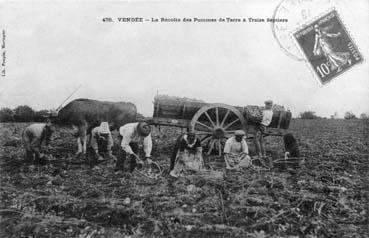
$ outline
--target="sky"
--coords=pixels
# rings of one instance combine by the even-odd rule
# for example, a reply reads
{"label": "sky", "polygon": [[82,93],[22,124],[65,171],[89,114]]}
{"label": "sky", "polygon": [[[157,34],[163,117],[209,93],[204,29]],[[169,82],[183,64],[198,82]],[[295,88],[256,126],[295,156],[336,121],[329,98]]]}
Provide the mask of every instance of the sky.
{"label": "sky", "polygon": [[[0,2],[0,26],[5,32],[5,46],[6,60],[5,64],[6,76],[0,76],[0,106],[13,108],[19,105],[28,105],[36,110],[57,108],[76,87],[83,85],[67,102],[77,98],[88,98],[107,101],[130,101],[137,105],[138,111],[146,116],[151,116],[153,112],[153,99],[157,93],[173,96],[202,99],[207,102],[242,106],[247,105],[262,105],[266,99],[272,99],[275,103],[286,106],[296,116],[303,111],[312,110],[321,116],[328,117],[336,112],[341,116],[348,110],[358,115],[369,112],[369,53],[369,0],[346,1],[332,1],[364,59],[362,63],[353,67],[327,84],[321,85],[314,76],[306,61],[293,59],[281,47],[275,37],[271,23],[201,23],[167,22],[122,23],[117,21],[116,17],[175,18],[271,18],[281,0],[235,1],[201,2],[167,1],[90,2],[84,1],[79,3],[67,1]],[[291,31],[295,30],[295,16],[304,9],[297,5],[289,6],[290,0],[284,0],[291,13],[278,16],[288,18]],[[315,6],[313,15],[330,7],[320,2]],[[114,22],[102,22],[103,17],[112,17]]]}

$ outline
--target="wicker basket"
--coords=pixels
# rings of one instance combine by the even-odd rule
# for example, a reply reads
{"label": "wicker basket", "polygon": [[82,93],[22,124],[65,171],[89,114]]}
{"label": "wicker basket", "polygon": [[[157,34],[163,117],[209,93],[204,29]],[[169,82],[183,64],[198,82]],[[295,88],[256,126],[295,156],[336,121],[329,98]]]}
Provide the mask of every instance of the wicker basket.
{"label": "wicker basket", "polygon": [[287,159],[280,159],[273,162],[273,167],[280,170],[286,170],[287,168],[291,168],[296,169],[300,168],[300,166],[301,160],[298,158],[289,158]]}
{"label": "wicker basket", "polygon": [[244,107],[244,115],[248,122],[260,123],[262,121],[263,115],[261,108],[257,106],[253,106],[252,105]]}

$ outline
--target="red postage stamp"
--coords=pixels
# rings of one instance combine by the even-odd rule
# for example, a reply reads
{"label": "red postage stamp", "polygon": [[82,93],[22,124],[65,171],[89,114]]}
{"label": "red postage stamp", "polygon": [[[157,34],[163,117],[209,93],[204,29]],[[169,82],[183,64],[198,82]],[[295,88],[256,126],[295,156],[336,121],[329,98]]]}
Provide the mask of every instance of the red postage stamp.
{"label": "red postage stamp", "polygon": [[363,61],[363,57],[344,26],[336,10],[333,10],[308,24],[294,33],[293,35],[302,52],[306,58],[314,73],[321,83],[324,84],[351,68],[355,65]]}

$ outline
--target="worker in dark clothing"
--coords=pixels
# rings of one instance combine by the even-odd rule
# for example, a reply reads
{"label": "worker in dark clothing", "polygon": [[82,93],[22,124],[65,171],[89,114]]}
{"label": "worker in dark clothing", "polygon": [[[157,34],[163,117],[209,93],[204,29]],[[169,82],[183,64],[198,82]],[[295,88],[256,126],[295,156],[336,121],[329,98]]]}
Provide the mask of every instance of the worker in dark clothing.
{"label": "worker in dark clothing", "polygon": [[203,169],[204,165],[202,154],[202,148],[201,143],[199,138],[197,138],[195,132],[189,132],[186,134],[182,135],[177,139],[172,155],[170,165],[170,175],[173,177],[178,177],[182,171],[187,169],[194,170],[199,170]]}

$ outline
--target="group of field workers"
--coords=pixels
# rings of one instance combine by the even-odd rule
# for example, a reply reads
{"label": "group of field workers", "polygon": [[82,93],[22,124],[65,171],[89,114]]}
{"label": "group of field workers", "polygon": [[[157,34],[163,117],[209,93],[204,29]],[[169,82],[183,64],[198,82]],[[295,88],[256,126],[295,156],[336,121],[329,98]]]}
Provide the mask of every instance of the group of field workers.
{"label": "group of field workers", "polygon": [[[103,122],[98,126],[91,130],[90,144],[95,159],[99,162],[111,160],[116,161],[115,168],[116,171],[121,171],[125,169],[126,160],[128,160],[129,166],[129,171],[132,172],[138,167],[143,168],[149,168],[152,162],[151,157],[152,147],[151,126],[145,122],[137,122],[125,124],[119,128],[119,135],[120,147],[118,155],[113,155],[112,150],[114,142],[109,126],[109,122]],[[202,155],[202,147],[201,142],[194,131],[188,131],[187,133],[180,135],[175,144],[173,150],[170,160],[170,176],[174,177],[178,177],[186,174],[186,171],[198,171],[204,169],[204,161]],[[45,163],[45,155],[41,151],[41,146],[44,141],[47,147],[55,127],[48,121],[45,123],[38,123],[32,124],[24,130],[22,136],[26,151],[26,157],[36,163]],[[238,130],[225,142],[224,151],[223,150],[226,169],[237,169],[243,167],[247,167],[251,165],[251,160],[248,147],[243,130]],[[273,114],[272,108],[273,104],[272,100],[267,100],[262,114],[262,118],[261,122],[257,124],[257,129],[254,139],[256,155],[260,158],[266,157],[265,147],[263,137],[266,127],[271,123]],[[144,157],[139,158],[139,148],[143,148]]]}
{"label": "group of field workers", "polygon": [[[123,170],[124,166],[124,161],[128,158],[130,161],[130,171],[132,172],[137,165],[137,163],[141,163],[144,165],[150,164],[151,160],[152,143],[151,132],[151,127],[145,122],[141,122],[129,123],[119,128],[120,150],[120,156],[117,157],[113,155],[112,150],[114,143],[111,131],[110,130],[108,122],[101,122],[100,125],[92,129],[90,140],[90,146],[97,161],[100,162],[110,159],[116,161],[116,170]],[[45,155],[41,151],[41,146],[45,141],[45,147],[49,144],[51,135],[54,130],[54,126],[49,121],[45,123],[38,123],[32,124],[25,129],[22,134],[23,143],[24,143],[26,151],[26,158],[34,162],[38,163],[45,160]],[[138,151],[141,144],[146,157],[142,159],[138,156]]]}

